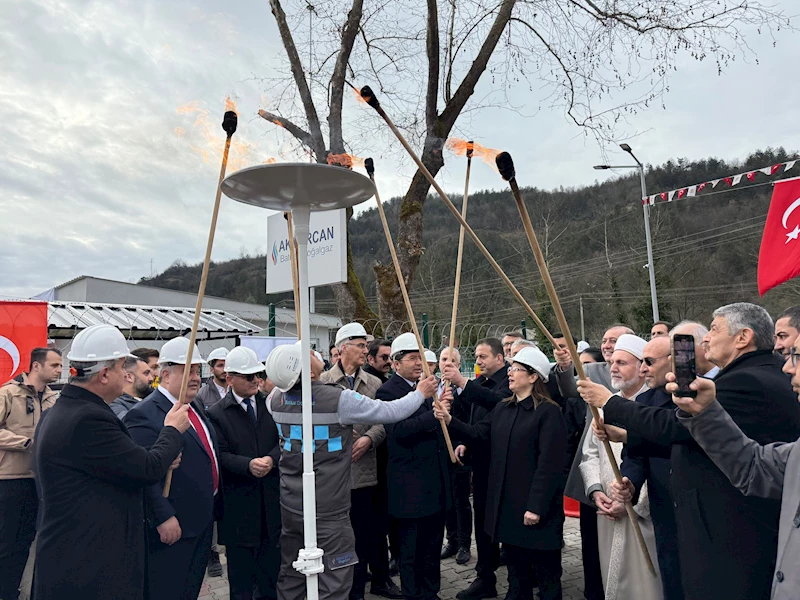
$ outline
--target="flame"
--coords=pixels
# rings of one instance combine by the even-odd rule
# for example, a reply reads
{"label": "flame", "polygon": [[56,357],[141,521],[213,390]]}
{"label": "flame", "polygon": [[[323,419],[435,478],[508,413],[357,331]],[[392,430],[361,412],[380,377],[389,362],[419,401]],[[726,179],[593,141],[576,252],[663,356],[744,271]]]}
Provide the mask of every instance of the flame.
{"label": "flame", "polygon": [[[181,106],[176,109],[177,114],[190,117],[195,116],[190,131],[179,126],[174,129],[174,133],[179,137],[189,140],[189,147],[201,157],[204,163],[209,164],[218,161],[221,157],[224,149],[226,136],[220,125],[221,121],[221,115],[214,115],[213,119],[210,111],[199,101],[193,101]],[[232,172],[254,163],[255,147],[244,139],[241,133],[232,139],[228,159],[228,170]],[[238,112],[235,102],[227,96],[224,107],[225,111],[231,111]]]}
{"label": "flame", "polygon": [[448,138],[445,147],[458,156],[466,156],[468,147],[472,145],[473,153],[473,157],[479,158],[497,170],[495,159],[501,152],[501,150],[491,149],[474,142],[469,142],[465,140],[457,138]]}
{"label": "flame", "polygon": [[365,168],[365,159],[347,154],[329,154],[327,158],[327,164],[338,166],[349,168],[358,167]]}

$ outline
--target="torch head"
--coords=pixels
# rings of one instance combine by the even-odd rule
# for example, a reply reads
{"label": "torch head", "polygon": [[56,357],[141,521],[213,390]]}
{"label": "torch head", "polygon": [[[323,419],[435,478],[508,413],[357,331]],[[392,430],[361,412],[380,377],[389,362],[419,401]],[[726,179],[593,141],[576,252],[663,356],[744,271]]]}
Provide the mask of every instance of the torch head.
{"label": "torch head", "polygon": [[515,178],[515,169],[512,157],[509,153],[504,151],[497,155],[495,161],[499,172],[505,181],[510,181]]}
{"label": "torch head", "polygon": [[374,166],[374,162],[372,158],[371,157],[365,159],[365,168],[369,177],[373,178],[375,170]]}
{"label": "torch head", "polygon": [[373,92],[369,86],[363,86],[361,89],[360,94],[363,100],[369,104],[372,107],[376,109],[380,106],[379,102]]}
{"label": "torch head", "polygon": [[467,158],[472,158],[474,150],[474,141],[468,141],[467,143],[466,150],[466,154]]}
{"label": "torch head", "polygon": [[237,128],[238,120],[237,114],[233,111],[225,111],[222,126],[223,130],[225,131],[228,137],[231,137]]}

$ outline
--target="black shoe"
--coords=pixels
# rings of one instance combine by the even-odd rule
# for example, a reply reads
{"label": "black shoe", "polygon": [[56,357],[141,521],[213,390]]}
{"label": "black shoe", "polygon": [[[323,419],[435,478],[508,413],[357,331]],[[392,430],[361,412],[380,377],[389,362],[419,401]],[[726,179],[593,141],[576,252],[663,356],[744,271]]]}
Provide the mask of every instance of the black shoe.
{"label": "black shoe", "polygon": [[395,576],[399,574],[399,566],[397,560],[393,558],[389,562],[389,575],[391,576]]}
{"label": "black shoe", "polygon": [[389,581],[380,585],[372,584],[370,590],[371,594],[394,600],[402,600],[403,596],[399,587],[389,578]]}
{"label": "black shoe", "polygon": [[456,598],[459,600],[481,600],[487,598],[492,598],[497,597],[497,593],[495,583],[491,583],[478,577],[468,588],[457,593]]}
{"label": "black shoe", "polygon": [[221,577],[223,574],[223,569],[220,562],[219,553],[213,549],[210,553],[209,561],[207,567],[207,573],[209,577]]}
{"label": "black shoe", "polygon": [[461,547],[458,551],[456,555],[456,563],[460,565],[466,564],[471,558],[470,548],[465,547]]}
{"label": "black shoe", "polygon": [[449,541],[441,548],[440,558],[442,560],[450,558],[456,555],[459,550],[456,544]]}
{"label": "black shoe", "polygon": [[499,552],[499,565],[502,566],[507,566],[507,560],[506,553],[504,548],[501,548]]}

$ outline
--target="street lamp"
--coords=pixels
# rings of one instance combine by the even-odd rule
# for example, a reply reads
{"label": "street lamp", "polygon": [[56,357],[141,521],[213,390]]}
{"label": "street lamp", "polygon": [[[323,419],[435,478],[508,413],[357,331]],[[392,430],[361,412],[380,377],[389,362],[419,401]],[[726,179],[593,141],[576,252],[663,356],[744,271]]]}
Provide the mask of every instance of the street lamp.
{"label": "street lamp", "polygon": [[[650,226],[649,219],[649,203],[644,201],[643,206],[647,253],[649,278],[650,285],[653,321],[655,322],[660,321],[656,288],[654,264]],[[630,168],[639,170],[641,186],[641,195],[643,199],[647,197],[645,178],[644,171],[644,166],[633,153],[630,145],[623,143],[619,147],[631,156],[637,165],[596,165],[592,168],[596,170],[619,169]]]}

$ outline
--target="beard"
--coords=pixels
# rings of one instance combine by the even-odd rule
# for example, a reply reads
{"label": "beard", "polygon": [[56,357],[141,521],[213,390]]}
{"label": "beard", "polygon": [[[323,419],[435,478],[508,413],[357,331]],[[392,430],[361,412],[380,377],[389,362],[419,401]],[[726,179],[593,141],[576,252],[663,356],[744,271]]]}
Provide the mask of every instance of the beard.
{"label": "beard", "polygon": [[639,377],[637,376],[633,377],[629,380],[625,380],[620,378],[616,378],[612,376],[611,379],[611,384],[613,388],[617,391],[621,391],[631,388],[639,383]]}

